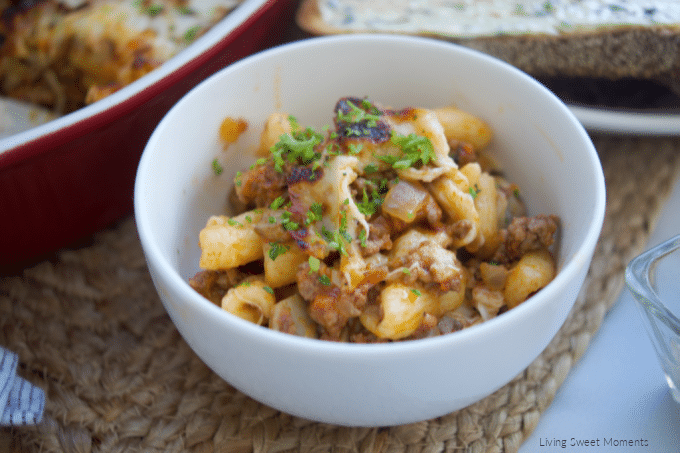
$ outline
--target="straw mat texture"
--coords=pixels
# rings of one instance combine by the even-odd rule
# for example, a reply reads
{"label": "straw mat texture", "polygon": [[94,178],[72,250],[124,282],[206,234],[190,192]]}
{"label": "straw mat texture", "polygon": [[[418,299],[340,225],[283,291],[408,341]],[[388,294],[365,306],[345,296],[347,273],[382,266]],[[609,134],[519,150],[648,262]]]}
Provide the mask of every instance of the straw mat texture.
{"label": "straw mat texture", "polygon": [[437,419],[396,427],[374,428],[348,428],[315,423],[277,412],[242,395],[210,371],[183,341],[161,305],[150,280],[132,218],[98,234],[87,247],[59,252],[56,258],[25,269],[21,275],[0,278],[0,345],[18,352],[21,360],[20,374],[45,389],[47,400],[43,422],[37,427],[0,429],[0,452],[133,452],[137,451],[244,452],[444,452],[516,452],[524,439],[532,432],[575,362],[585,351],[623,287],[623,270],[629,259],[642,250],[680,168],[680,141],[667,138],[627,138],[616,136],[593,137],[602,159],[608,190],[608,208],[603,232],[584,288],[570,316],[552,343],[527,369],[506,386],[476,404]]}

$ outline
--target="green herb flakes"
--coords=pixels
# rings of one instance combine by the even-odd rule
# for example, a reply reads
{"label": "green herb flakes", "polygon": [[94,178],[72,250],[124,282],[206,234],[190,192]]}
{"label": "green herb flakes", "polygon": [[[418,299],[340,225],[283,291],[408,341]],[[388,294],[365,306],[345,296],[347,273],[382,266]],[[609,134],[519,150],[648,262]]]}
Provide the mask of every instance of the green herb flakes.
{"label": "green herb flakes", "polygon": [[196,25],[186,30],[183,37],[186,42],[193,42],[197,37],[200,30],[200,26]]}
{"label": "green herb flakes", "polygon": [[[339,121],[350,123],[366,122],[367,127],[377,127],[377,122],[380,118],[379,114],[372,113],[368,113],[355,105],[349,100],[346,102],[350,109],[349,113],[345,113],[341,110],[337,110],[337,117]],[[368,101],[364,100],[362,103],[363,108],[370,107],[367,109],[376,111]]]}
{"label": "green herb flakes", "polygon": [[430,140],[426,137],[411,133],[407,136],[393,133],[391,138],[391,142],[400,147],[402,151],[402,155],[398,157],[396,156],[379,156],[380,159],[389,164],[396,169],[404,169],[421,165],[426,165],[432,160],[436,159],[433,146]]}
{"label": "green herb flakes", "polygon": [[322,210],[323,208],[321,204],[315,201],[310,207],[309,211],[307,211],[306,216],[305,225],[309,225],[317,221],[322,220]]}
{"label": "green herb flakes", "polygon": [[271,242],[269,243],[270,247],[269,252],[269,257],[273,260],[274,260],[279,256],[283,254],[288,251],[290,247],[286,245],[276,242]]}
{"label": "green herb flakes", "polygon": [[366,216],[369,217],[376,213],[378,209],[381,206],[383,199],[376,190],[373,192],[370,198],[365,188],[364,187],[362,201],[355,203],[359,211]]}
{"label": "green herb flakes", "polygon": [[363,145],[361,144],[354,144],[350,143],[348,146],[348,151],[350,155],[356,155],[360,153],[363,147]]}
{"label": "green herb flakes", "polygon": [[216,157],[212,162],[211,164],[214,174],[218,176],[222,174],[224,169]]}
{"label": "green herb flakes", "polygon": [[479,185],[475,184],[474,187],[469,187],[468,191],[474,200],[481,191],[478,186]]}
{"label": "green herb flakes", "polygon": [[365,248],[367,245],[367,237],[366,230],[362,229],[359,233],[358,236],[359,242],[360,240],[360,245]]}
{"label": "green herb flakes", "polygon": [[152,17],[154,17],[161,13],[164,9],[163,5],[157,4],[156,4],[149,6],[146,10],[146,14]]}
{"label": "green herb flakes", "polygon": [[372,164],[369,164],[364,167],[363,171],[365,174],[369,174],[374,173],[378,171],[378,167],[376,165]]}
{"label": "green herb flakes", "polygon": [[317,258],[309,255],[308,262],[310,268],[310,272],[318,272],[320,268],[320,260]]}
{"label": "green herb flakes", "polygon": [[281,196],[280,196],[275,199],[274,199],[270,205],[270,209],[275,210],[279,209],[285,203],[285,199]]}
{"label": "green herb flakes", "polygon": [[283,227],[283,228],[289,231],[294,231],[300,228],[299,224],[296,222],[292,220],[292,215],[289,211],[284,211],[281,216],[281,223]]}
{"label": "green herb flakes", "polygon": [[282,173],[283,167],[287,161],[291,163],[300,162],[305,165],[310,164],[321,157],[321,154],[315,151],[315,147],[322,142],[323,136],[309,127],[303,131],[293,131],[292,134],[283,134],[279,137],[279,141],[270,149],[274,163],[274,167],[277,172]]}

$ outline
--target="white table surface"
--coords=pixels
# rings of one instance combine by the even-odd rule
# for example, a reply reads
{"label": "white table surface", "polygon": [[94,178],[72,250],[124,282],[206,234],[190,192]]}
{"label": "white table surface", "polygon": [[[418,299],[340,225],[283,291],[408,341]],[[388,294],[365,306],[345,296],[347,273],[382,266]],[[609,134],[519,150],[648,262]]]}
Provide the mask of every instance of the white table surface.
{"label": "white table surface", "polygon": [[[632,296],[626,288],[605,318],[588,349],[574,366],[549,407],[542,415],[537,427],[520,449],[519,453],[583,452],[604,453],[676,453],[680,452],[680,405],[674,401],[668,390],[663,373]],[[650,247],[680,233],[680,181],[677,181],[648,243]],[[611,446],[610,440],[643,440],[636,446]],[[600,439],[593,446],[575,445],[579,441]],[[678,281],[675,293],[680,295],[680,281]],[[605,446],[605,438],[609,445]]]}

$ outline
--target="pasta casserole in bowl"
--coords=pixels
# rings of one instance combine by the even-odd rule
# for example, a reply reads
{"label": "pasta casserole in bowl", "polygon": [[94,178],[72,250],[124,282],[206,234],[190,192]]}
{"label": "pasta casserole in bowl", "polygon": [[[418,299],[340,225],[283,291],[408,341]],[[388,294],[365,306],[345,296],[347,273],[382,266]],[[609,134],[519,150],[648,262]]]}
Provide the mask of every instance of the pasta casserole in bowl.
{"label": "pasta casserole in bowl", "polygon": [[567,108],[543,86],[517,69],[475,51],[425,38],[373,35],[313,38],[262,52],[222,70],[191,91],[170,110],[150,138],[139,165],[135,188],[135,215],[148,266],[165,307],[186,341],[217,374],[246,394],[277,409],[312,420],[354,426],[395,425],[436,417],[474,403],[507,383],[534,360],[561,327],[583,283],[604,218],[604,180],[599,160],[587,134]]}

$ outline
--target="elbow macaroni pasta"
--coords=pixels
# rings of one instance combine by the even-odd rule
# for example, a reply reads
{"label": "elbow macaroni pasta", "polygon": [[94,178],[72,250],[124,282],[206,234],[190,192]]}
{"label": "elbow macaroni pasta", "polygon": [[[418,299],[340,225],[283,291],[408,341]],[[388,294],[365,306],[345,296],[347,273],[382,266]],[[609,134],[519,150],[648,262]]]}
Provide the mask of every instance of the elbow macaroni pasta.
{"label": "elbow macaroni pasta", "polygon": [[265,283],[261,280],[253,279],[255,280],[247,280],[240,284],[228,290],[227,294],[222,298],[221,305],[223,309],[241,318],[252,322],[256,324],[263,324],[268,321],[271,316],[271,312],[276,302],[273,294],[266,290]]}
{"label": "elbow macaroni pasta", "polygon": [[560,220],[553,216],[528,217],[519,210],[524,207],[515,185],[510,183],[480,155],[492,140],[492,131],[482,119],[451,106],[432,110],[420,108],[386,109],[362,98],[341,98],[334,109],[334,127],[320,132],[301,126],[289,113],[275,112],[265,122],[253,167],[237,174],[235,196],[246,211],[230,218],[222,213],[210,217],[199,235],[201,273],[215,278],[194,278],[191,285],[212,300],[220,293],[222,309],[251,322],[293,335],[339,341],[378,342],[412,339],[447,333],[482,322],[513,308],[547,285],[556,275],[556,262],[550,250]]}
{"label": "elbow macaroni pasta", "polygon": [[554,261],[548,251],[544,249],[540,249],[526,253],[510,271],[504,289],[504,297],[509,308],[513,308],[523,301],[531,294],[542,288],[554,278],[556,270]]}
{"label": "elbow macaroni pasta", "polygon": [[202,252],[200,260],[200,267],[204,269],[231,269],[259,259],[263,256],[261,237],[252,229],[252,217],[259,220],[262,216],[251,211],[232,218],[225,216],[214,216],[209,219],[204,229],[200,232],[199,241]]}

